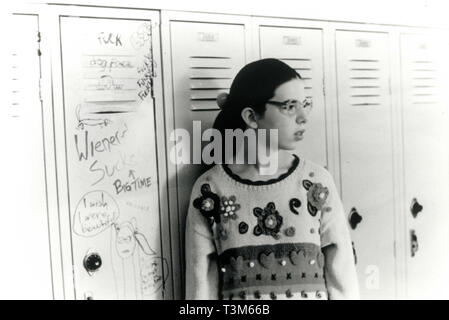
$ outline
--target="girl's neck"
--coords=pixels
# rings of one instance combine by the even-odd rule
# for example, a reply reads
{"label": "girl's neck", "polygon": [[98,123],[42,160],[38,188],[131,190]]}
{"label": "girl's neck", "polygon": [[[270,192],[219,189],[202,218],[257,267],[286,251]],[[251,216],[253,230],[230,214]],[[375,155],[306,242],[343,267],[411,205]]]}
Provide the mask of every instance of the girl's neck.
{"label": "girl's neck", "polygon": [[[235,174],[243,179],[247,179],[255,181],[264,181],[279,177],[281,175],[289,170],[292,165],[294,159],[293,155],[289,152],[285,150],[279,150],[274,154],[270,154],[270,157],[265,158],[262,162],[260,157],[256,156],[256,162],[254,163],[236,164],[234,160],[232,164],[227,164],[228,168]],[[277,162],[274,164],[266,161],[275,161]],[[271,170],[273,165],[275,165],[275,170]],[[274,159],[275,156],[278,159]]]}

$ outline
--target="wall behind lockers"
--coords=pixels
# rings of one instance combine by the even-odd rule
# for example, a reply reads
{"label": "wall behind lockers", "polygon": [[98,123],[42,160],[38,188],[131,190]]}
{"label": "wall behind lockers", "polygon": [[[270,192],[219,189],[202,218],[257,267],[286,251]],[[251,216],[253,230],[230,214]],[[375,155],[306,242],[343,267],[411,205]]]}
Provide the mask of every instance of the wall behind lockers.
{"label": "wall behind lockers", "polygon": [[[327,168],[334,177],[344,204],[352,237],[362,298],[370,299],[421,298],[448,297],[444,289],[449,280],[444,272],[449,265],[449,172],[447,83],[449,30],[439,29],[225,14],[162,10],[146,10],[55,5],[17,7],[10,19],[20,30],[11,52],[11,88],[8,103],[8,120],[14,130],[10,137],[16,156],[10,172],[28,177],[32,184],[15,186],[7,205],[15,211],[10,223],[17,231],[8,251],[20,265],[7,271],[7,286],[1,289],[1,297],[76,299],[180,299],[184,297],[184,234],[186,213],[192,185],[202,170],[198,165],[176,165],[169,160],[175,143],[169,138],[174,129],[185,129],[194,135],[210,127],[218,111],[215,99],[219,93],[228,91],[234,75],[247,63],[261,58],[275,57],[295,68],[306,81],[306,94],[314,103],[306,137],[295,153]],[[24,267],[31,259],[34,271]],[[201,129],[193,126],[194,120],[201,121]]]}

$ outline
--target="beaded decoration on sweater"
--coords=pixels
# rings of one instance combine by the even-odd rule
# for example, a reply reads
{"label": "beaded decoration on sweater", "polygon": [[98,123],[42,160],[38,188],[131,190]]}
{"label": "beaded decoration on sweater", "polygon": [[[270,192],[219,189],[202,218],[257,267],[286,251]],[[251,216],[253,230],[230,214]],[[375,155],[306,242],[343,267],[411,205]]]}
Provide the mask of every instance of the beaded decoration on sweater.
{"label": "beaded decoration on sweater", "polygon": [[278,178],[267,181],[252,181],[243,179],[232,173],[226,165],[217,165],[202,175],[194,185],[187,221],[186,241],[189,248],[195,248],[194,252],[187,252],[189,261],[196,261],[190,256],[197,254],[217,253],[217,278],[208,280],[215,282],[218,298],[225,299],[327,299],[327,293],[324,273],[325,260],[321,249],[327,245],[341,241],[350,242],[341,202],[332,178],[325,169],[311,162],[301,160],[296,155],[290,170]]}

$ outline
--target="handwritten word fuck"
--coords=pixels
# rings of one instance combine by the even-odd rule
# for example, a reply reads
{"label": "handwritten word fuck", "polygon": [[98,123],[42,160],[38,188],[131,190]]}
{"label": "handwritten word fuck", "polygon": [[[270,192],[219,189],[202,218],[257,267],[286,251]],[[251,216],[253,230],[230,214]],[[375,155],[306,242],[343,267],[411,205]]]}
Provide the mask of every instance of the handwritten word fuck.
{"label": "handwritten word fuck", "polygon": [[118,34],[110,33],[100,32],[97,38],[100,44],[105,45],[111,44],[112,45],[118,46],[122,46],[121,37],[122,36]]}

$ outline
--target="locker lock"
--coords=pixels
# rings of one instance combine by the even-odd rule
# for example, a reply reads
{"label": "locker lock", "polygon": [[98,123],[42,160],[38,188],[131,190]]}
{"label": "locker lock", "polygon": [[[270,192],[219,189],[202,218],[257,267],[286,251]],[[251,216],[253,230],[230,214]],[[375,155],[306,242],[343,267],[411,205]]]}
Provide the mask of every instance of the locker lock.
{"label": "locker lock", "polygon": [[419,248],[418,238],[416,234],[415,230],[410,230],[410,239],[411,243],[410,244],[411,252],[411,256],[414,257]]}
{"label": "locker lock", "polygon": [[349,215],[349,222],[352,229],[355,230],[357,226],[363,219],[361,215],[360,216],[356,209],[356,208],[353,207],[350,212]]}
{"label": "locker lock", "polygon": [[89,274],[90,275],[95,272],[100,268],[102,264],[102,260],[99,254],[97,253],[88,253],[85,257],[83,263],[84,267]]}
{"label": "locker lock", "polygon": [[412,214],[413,218],[416,218],[418,214],[419,213],[423,210],[423,206],[420,204],[419,203],[416,198],[413,198],[411,203],[410,210]]}

